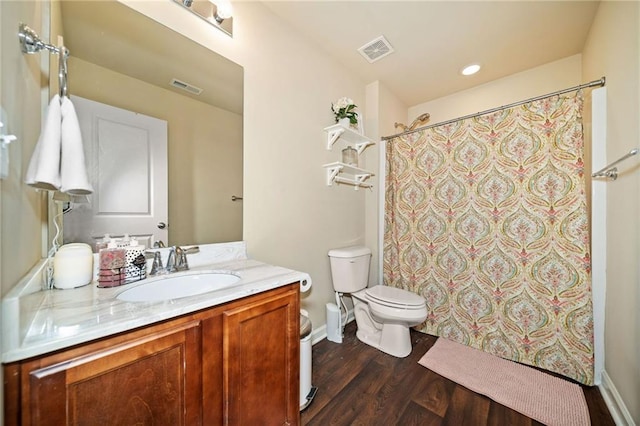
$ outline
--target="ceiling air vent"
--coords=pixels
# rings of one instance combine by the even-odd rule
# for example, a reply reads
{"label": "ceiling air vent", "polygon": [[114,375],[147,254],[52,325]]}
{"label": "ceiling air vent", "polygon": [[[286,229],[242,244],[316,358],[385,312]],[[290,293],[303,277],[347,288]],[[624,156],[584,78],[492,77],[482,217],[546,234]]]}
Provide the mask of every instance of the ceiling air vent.
{"label": "ceiling air vent", "polygon": [[175,78],[173,78],[170,83],[172,86],[196,95],[200,95],[202,93],[203,89],[197,87],[184,82],[179,80]]}
{"label": "ceiling air vent", "polygon": [[358,52],[366,58],[368,62],[372,63],[394,52],[393,47],[389,43],[384,36],[381,36],[359,48]]}

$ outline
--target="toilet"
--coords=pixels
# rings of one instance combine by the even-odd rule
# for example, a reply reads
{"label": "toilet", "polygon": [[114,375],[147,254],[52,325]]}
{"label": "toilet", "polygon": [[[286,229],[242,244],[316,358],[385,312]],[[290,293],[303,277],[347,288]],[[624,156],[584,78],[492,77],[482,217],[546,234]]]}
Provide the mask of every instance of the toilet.
{"label": "toilet", "polygon": [[422,323],[427,317],[426,302],[424,298],[414,293],[402,289],[381,285],[367,288],[369,268],[371,256],[371,250],[362,246],[353,246],[330,250],[328,254],[330,258],[331,272],[334,290],[339,294],[344,293],[352,296],[354,307],[354,314],[357,326],[356,336],[361,341],[386,353],[400,358],[408,356],[412,349],[409,328]]}

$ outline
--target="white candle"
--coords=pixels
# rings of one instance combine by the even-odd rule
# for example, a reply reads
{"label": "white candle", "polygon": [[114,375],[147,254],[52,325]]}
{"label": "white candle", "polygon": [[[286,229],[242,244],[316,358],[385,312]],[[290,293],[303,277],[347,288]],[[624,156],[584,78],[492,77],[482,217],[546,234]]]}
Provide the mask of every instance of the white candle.
{"label": "white candle", "polygon": [[93,256],[91,248],[88,244],[79,243],[65,244],[58,250],[54,258],[54,287],[61,289],[70,289],[88,284],[92,281],[93,275]]}

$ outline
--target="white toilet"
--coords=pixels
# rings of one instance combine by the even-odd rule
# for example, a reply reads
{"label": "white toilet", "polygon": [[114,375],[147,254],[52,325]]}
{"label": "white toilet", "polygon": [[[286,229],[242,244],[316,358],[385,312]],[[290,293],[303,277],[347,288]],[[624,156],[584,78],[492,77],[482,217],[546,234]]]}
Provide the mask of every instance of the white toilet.
{"label": "white toilet", "polygon": [[334,290],[338,293],[347,293],[352,296],[357,327],[357,336],[359,340],[388,354],[398,357],[406,357],[411,353],[412,347],[410,338],[409,327],[415,326],[423,322],[427,317],[426,302],[424,298],[414,293],[402,289],[381,285],[367,288],[369,268],[371,254],[371,250],[361,245],[329,250],[332,277]]}

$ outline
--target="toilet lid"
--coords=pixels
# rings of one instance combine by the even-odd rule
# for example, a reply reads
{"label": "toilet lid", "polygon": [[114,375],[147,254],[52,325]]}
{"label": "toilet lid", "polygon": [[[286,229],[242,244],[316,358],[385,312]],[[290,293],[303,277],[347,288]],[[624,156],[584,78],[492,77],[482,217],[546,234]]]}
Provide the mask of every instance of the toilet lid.
{"label": "toilet lid", "polygon": [[384,304],[392,304],[404,306],[417,307],[424,306],[426,302],[424,298],[412,292],[406,290],[384,285],[377,285],[367,289],[366,293],[369,298]]}

